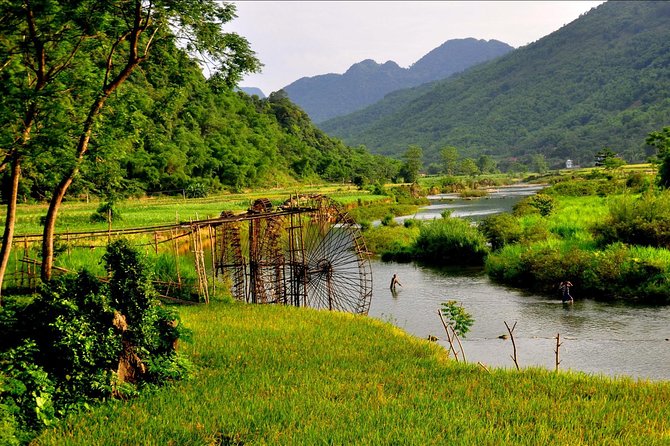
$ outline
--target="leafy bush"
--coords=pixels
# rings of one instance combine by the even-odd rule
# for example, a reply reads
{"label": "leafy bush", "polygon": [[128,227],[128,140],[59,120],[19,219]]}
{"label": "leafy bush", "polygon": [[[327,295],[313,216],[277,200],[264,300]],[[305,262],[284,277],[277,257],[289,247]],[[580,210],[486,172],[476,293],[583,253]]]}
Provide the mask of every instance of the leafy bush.
{"label": "leafy bush", "polygon": [[456,218],[437,219],[428,224],[421,226],[419,235],[414,245],[415,254],[418,258],[432,263],[443,264],[483,264],[483,260],[488,251],[485,237],[476,228],[472,227],[468,221]]}
{"label": "leafy bush", "polygon": [[412,219],[410,218],[405,220],[404,219],[403,226],[406,228],[420,227],[422,225],[422,221],[417,219]]}
{"label": "leafy bush", "polygon": [[555,205],[555,200],[550,196],[546,194],[542,194],[538,193],[538,194],[533,195],[527,199],[530,206],[531,206],[537,209],[541,216],[546,217],[550,215],[554,209]]}
{"label": "leafy bush", "polygon": [[394,218],[395,218],[393,214],[386,214],[381,221],[382,226],[387,226],[391,227],[399,225],[398,224]]}
{"label": "leafy bush", "polygon": [[99,205],[95,212],[90,217],[90,221],[96,223],[110,223],[116,221],[122,221],[122,216],[120,212],[116,207],[114,202],[106,202]]}
{"label": "leafy bush", "polygon": [[471,314],[466,311],[463,306],[458,304],[456,300],[450,300],[441,304],[441,313],[446,319],[447,324],[451,326],[457,335],[465,338],[471,327],[474,322],[474,319]]}
{"label": "leafy bush", "polygon": [[176,313],[158,304],[145,261],[124,240],[110,243],[104,256],[110,280],[106,284],[86,271],[56,278],[42,287],[39,296],[24,308],[16,310],[14,315],[4,313],[0,320],[3,341],[0,359],[0,372],[10,379],[11,389],[3,392],[0,404],[5,404],[7,394],[17,413],[17,420],[23,431],[35,431],[51,422],[56,415],[62,416],[90,402],[115,396],[127,396],[146,385],[184,377],[188,364],[176,354],[176,343],[185,332]]}
{"label": "leafy bush", "polygon": [[650,191],[637,198],[626,195],[612,201],[610,205],[608,217],[602,222],[594,225],[592,231],[601,247],[618,241],[636,245],[670,248],[670,190],[656,193]]}
{"label": "leafy bush", "polygon": [[508,213],[501,213],[488,216],[481,221],[478,227],[491,245],[493,250],[497,250],[510,243],[516,243],[523,237],[523,230],[518,220]]}
{"label": "leafy bush", "polygon": [[507,245],[499,251],[488,256],[485,266],[488,274],[494,280],[511,285],[548,293],[556,292],[556,284],[563,280],[570,280],[574,285],[577,298],[581,295],[596,298],[609,299],[622,298],[647,302],[666,303],[670,302],[670,253],[663,249],[632,247],[621,244],[614,244],[601,251],[597,251],[567,243],[547,242],[530,246],[518,245]]}

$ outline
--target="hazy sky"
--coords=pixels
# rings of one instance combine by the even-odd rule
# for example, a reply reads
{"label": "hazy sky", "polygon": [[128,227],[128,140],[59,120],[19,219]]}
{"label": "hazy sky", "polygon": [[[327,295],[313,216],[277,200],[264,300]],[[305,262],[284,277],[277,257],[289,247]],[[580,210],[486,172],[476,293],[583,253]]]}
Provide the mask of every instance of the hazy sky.
{"label": "hazy sky", "polygon": [[512,2],[434,1],[237,1],[237,18],[226,27],[226,31],[233,31],[245,37],[264,65],[262,73],[247,76],[240,85],[261,88],[266,95],[283,87],[302,77],[330,73],[343,73],[354,63],[371,58],[380,63],[393,60],[403,67],[407,67],[447,40],[457,38],[496,39],[517,48],[538,40],[577,18],[603,1],[516,1]]}

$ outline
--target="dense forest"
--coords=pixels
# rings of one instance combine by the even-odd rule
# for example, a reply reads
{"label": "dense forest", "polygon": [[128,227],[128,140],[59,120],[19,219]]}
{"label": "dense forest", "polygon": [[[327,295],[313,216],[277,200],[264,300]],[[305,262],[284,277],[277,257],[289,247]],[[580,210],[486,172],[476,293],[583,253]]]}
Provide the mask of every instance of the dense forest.
{"label": "dense forest", "polygon": [[401,68],[394,60],[381,64],[369,59],[354,64],[343,74],[325,74],[312,77],[304,77],[282,88],[293,101],[306,111],[316,124],[332,118],[348,114],[379,101],[388,93],[445,78],[480,63],[497,58],[513,50],[511,46],[495,40],[479,40],[472,38],[449,40],[431,51],[407,68]]}
{"label": "dense forest", "polygon": [[607,2],[546,37],[486,64],[475,67],[458,76],[429,85],[395,93],[367,109],[322,123],[321,128],[351,144],[364,144],[375,153],[398,156],[411,144],[421,145],[428,161],[437,161],[442,147],[455,145],[464,156],[476,157],[484,153],[499,159],[523,159],[540,153],[556,168],[569,158],[584,166],[593,164],[595,153],[607,146],[629,162],[644,161],[652,152],[644,143],[645,135],[670,123],[670,4],[663,2]]}
{"label": "dense forest", "polygon": [[[247,187],[283,185],[302,180],[363,181],[368,178],[391,178],[397,175],[399,162],[369,154],[365,149],[349,147],[315,127],[306,114],[280,92],[263,99],[237,91],[219,78],[205,78],[199,65],[171,39],[157,42],[150,57],[108,100],[90,141],[90,151],[84,159],[80,173],[68,191],[69,196],[89,194],[111,199],[155,193],[200,195],[226,189],[237,190]],[[50,97],[38,118],[40,130],[30,140],[32,156],[23,160],[19,200],[46,200],[65,171],[71,167],[71,157],[63,156],[76,143],[78,127],[85,118],[85,113],[76,109],[84,90],[71,95],[61,92]],[[14,81],[19,74],[8,69],[0,71],[0,87],[3,91],[0,101],[0,147],[10,148],[16,139],[16,121],[24,107],[19,106]],[[6,201],[11,178],[9,169],[2,172],[2,198]],[[88,67],[82,62],[70,76],[85,79]]]}

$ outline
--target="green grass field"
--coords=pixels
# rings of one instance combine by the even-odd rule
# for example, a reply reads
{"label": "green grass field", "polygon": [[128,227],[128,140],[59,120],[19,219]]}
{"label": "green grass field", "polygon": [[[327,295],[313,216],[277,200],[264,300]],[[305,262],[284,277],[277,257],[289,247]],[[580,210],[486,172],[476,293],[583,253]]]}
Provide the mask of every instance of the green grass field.
{"label": "green grass field", "polygon": [[[141,227],[217,217],[224,210],[242,212],[249,208],[254,199],[261,198],[268,198],[275,204],[281,204],[293,194],[325,194],[344,206],[356,204],[359,199],[365,202],[374,202],[388,197],[374,195],[367,191],[362,191],[351,185],[323,185],[303,186],[293,189],[271,189],[238,194],[224,194],[211,196],[204,198],[184,198],[180,196],[133,199],[118,202],[115,206],[121,214],[122,220],[113,223],[113,229]],[[88,220],[100,204],[100,201],[66,201],[61,208],[57,222],[57,232],[62,233],[79,231],[108,230],[107,223],[93,223]],[[16,233],[20,235],[25,234],[41,234],[43,229],[39,219],[47,214],[47,203],[42,204],[20,204],[17,211]],[[0,215],[0,225],[4,225],[5,214]]]}
{"label": "green grass field", "polygon": [[399,444],[405,445],[452,444],[475,445],[653,445],[670,444],[670,383],[651,383],[542,370],[487,370],[476,365],[463,365],[447,359],[441,346],[412,337],[389,324],[365,317],[288,307],[216,303],[179,309],[185,324],[193,330],[193,343],[181,346],[194,364],[193,377],[129,401],[113,401],[71,418],[44,433],[33,444],[38,445],[208,445],[274,444],[291,445],[337,444]]}

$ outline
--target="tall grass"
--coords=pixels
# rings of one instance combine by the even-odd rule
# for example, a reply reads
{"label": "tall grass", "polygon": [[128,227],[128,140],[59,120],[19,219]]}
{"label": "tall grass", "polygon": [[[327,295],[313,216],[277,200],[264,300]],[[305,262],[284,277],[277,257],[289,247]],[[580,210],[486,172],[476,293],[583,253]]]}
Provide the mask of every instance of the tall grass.
{"label": "tall grass", "polygon": [[194,342],[182,347],[198,368],[191,379],[127,402],[115,401],[71,418],[40,436],[34,445],[160,445],[271,444],[294,445],[335,444],[394,444],[535,445],[638,444],[653,445],[670,443],[670,385],[533,369],[520,372],[484,369],[447,360],[445,351],[435,344],[413,338],[389,324],[358,316],[284,307],[215,304],[181,309],[182,320],[193,330]]}

